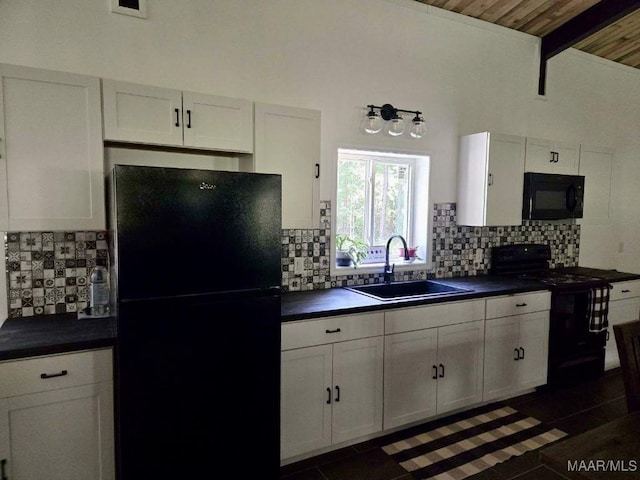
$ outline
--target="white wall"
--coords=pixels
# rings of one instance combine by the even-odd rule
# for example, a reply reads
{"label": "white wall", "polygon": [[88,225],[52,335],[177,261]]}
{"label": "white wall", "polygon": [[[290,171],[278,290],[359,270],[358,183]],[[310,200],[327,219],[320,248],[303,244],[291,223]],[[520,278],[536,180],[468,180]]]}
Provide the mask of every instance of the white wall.
{"label": "white wall", "polygon": [[[538,39],[407,0],[195,0],[185,1],[149,0],[147,20],[109,13],[109,0],[3,0],[0,4],[0,62],[40,67],[294,106],[322,110],[322,170],[321,199],[333,197],[336,150],[338,146],[384,147],[432,154],[432,202],[455,201],[457,138],[461,134],[484,130],[586,143],[616,148],[614,223],[603,230],[584,228],[586,257],[581,255],[581,264],[613,267],[640,272],[640,228],[635,224],[639,207],[631,202],[638,190],[640,137],[640,72],[570,50],[549,61],[547,99],[536,99]],[[422,110],[430,131],[421,140],[364,135],[358,128],[364,105],[390,103],[398,108]],[[617,254],[619,241],[624,241],[624,253]]]}

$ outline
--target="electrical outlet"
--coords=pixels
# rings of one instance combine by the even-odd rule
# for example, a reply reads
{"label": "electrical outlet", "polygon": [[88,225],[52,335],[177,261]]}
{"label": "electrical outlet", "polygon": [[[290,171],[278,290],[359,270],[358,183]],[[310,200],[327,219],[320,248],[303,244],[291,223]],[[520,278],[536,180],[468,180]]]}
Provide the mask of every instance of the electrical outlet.
{"label": "electrical outlet", "polygon": [[371,246],[368,250],[367,255],[362,262],[363,264],[368,263],[384,263],[386,251],[384,246]]}
{"label": "electrical outlet", "polygon": [[295,257],[294,260],[294,274],[297,275],[302,275],[304,274],[305,262],[305,258],[303,257]]}

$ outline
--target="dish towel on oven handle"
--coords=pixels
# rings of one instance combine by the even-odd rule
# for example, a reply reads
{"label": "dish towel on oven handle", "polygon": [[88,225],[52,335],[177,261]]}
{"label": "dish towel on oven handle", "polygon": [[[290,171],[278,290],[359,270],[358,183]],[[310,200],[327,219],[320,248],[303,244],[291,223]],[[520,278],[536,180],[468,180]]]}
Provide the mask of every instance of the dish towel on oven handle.
{"label": "dish towel on oven handle", "polygon": [[608,317],[610,285],[605,285],[591,288],[588,295],[588,302],[587,315],[589,323],[589,332],[602,332],[608,328]]}

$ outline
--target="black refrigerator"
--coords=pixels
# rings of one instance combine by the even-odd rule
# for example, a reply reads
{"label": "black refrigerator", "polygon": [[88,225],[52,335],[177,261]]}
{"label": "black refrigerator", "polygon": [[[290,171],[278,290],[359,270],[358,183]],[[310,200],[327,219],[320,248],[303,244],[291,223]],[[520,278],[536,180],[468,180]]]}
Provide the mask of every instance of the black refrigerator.
{"label": "black refrigerator", "polygon": [[116,458],[119,480],[166,478],[196,479],[220,478],[224,469],[237,478],[277,479],[279,475],[280,390],[281,185],[280,175],[115,165],[108,179],[109,227],[111,238],[111,279],[118,330],[115,352]]}

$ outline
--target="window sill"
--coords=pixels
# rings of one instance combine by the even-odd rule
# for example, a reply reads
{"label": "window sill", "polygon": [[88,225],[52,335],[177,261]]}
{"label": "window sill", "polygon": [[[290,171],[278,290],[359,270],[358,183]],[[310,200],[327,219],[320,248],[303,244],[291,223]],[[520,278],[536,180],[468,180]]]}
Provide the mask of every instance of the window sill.
{"label": "window sill", "polygon": [[[334,265],[331,269],[331,274],[339,276],[350,275],[373,274],[377,273],[382,274],[384,269],[384,263],[370,263],[366,264],[362,264],[357,267],[342,267]],[[428,268],[428,263],[424,260],[417,260],[415,261],[406,263],[402,261],[395,262],[391,261],[390,263],[395,265],[395,272],[402,271],[423,270]]]}

